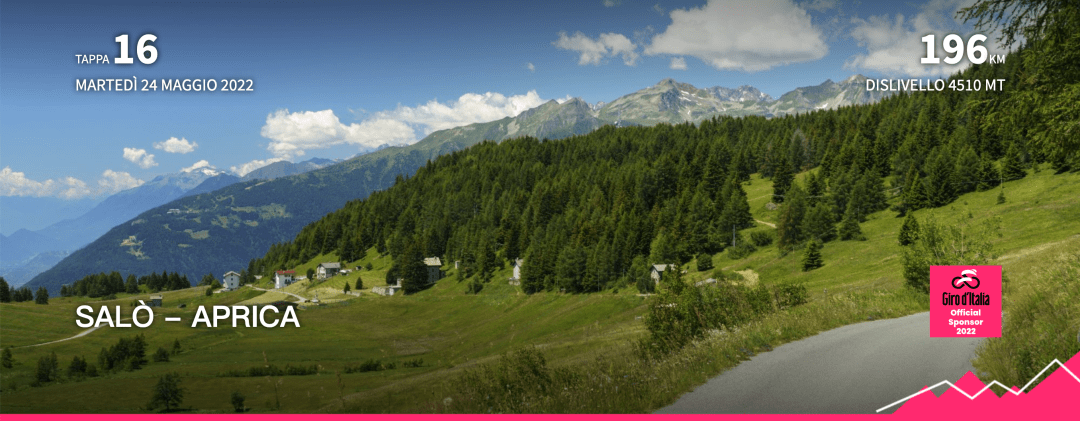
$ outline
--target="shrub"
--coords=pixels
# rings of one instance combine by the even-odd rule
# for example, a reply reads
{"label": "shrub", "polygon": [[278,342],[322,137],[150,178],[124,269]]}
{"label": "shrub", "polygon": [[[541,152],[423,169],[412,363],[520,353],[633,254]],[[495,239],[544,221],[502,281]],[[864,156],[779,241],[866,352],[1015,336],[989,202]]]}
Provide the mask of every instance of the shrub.
{"label": "shrub", "polygon": [[1000,337],[988,338],[977,351],[973,364],[980,372],[987,373],[985,378],[997,380],[1006,384],[1023,385],[1034,379],[1028,390],[1035,388],[1046,376],[1036,377],[1045,366],[1055,359],[1066,361],[1080,351],[1080,340],[1077,321],[1080,316],[1080,251],[1074,248],[1052,259],[1046,267],[1036,272],[1027,283],[1030,288],[1014,294],[1003,309],[1007,315]]}
{"label": "shrub", "polygon": [[711,255],[707,253],[702,253],[697,256],[697,265],[698,271],[704,272],[713,269],[713,264]]}
{"label": "shrub", "polygon": [[164,349],[163,347],[159,347],[152,357],[154,362],[169,362],[169,352]]}
{"label": "shrub", "polygon": [[992,238],[1000,236],[997,219],[991,220],[977,226],[971,226],[966,222],[950,225],[939,224],[931,217],[921,224],[918,238],[914,244],[903,251],[903,274],[907,284],[918,291],[929,293],[929,267],[936,265],[985,265],[996,257],[993,252]]}
{"label": "shrub", "polygon": [[739,241],[735,246],[727,248],[727,253],[729,258],[733,260],[738,260],[744,258],[752,253],[756,251],[756,247],[750,242],[746,241]]}
{"label": "shrub", "polygon": [[50,355],[42,356],[37,363],[36,376],[36,383],[46,383],[55,380],[59,377],[59,371],[58,360],[54,351]]}
{"label": "shrub", "polygon": [[411,368],[422,367],[423,365],[423,360],[419,358],[412,360],[407,360],[402,363],[403,368]]}
{"label": "shrub", "polygon": [[769,289],[762,285],[752,289],[723,282],[701,287],[687,286],[676,274],[662,283],[665,287],[647,301],[647,312],[644,319],[650,335],[639,344],[639,352],[646,358],[675,351],[691,341],[703,337],[708,330],[735,327],[757,319],[774,310],[769,294]]}
{"label": "shrub", "polygon": [[77,378],[85,376],[87,373],[88,365],[85,359],[78,356],[74,356],[72,360],[67,369],[67,376],[70,378]]}
{"label": "shrub", "polygon": [[765,247],[771,244],[774,240],[774,235],[772,231],[757,231],[750,233],[751,241],[755,246],[760,247]]}
{"label": "shrub", "polygon": [[359,372],[359,373],[383,370],[388,368],[381,363],[381,361],[373,359],[370,359],[358,364],[346,364],[343,369],[346,374]]}
{"label": "shrub", "polygon": [[245,396],[238,391],[234,391],[231,395],[231,403],[234,409],[234,412],[241,413],[245,412]]}
{"label": "shrub", "polygon": [[122,369],[126,369],[130,371],[139,369],[147,362],[145,358],[146,350],[146,343],[143,335],[141,334],[130,338],[120,338],[116,344],[107,349],[103,348],[99,354],[98,361],[102,369],[106,371],[114,371]]}
{"label": "shrub", "polygon": [[808,292],[804,284],[786,283],[777,286],[774,292],[777,307],[782,309],[804,304],[808,302]]}
{"label": "shrub", "polygon": [[317,374],[318,370],[318,366],[313,364],[309,366],[293,366],[288,364],[282,369],[272,364],[267,366],[259,366],[251,367],[247,370],[232,370],[219,374],[219,377],[252,377],[309,375]]}

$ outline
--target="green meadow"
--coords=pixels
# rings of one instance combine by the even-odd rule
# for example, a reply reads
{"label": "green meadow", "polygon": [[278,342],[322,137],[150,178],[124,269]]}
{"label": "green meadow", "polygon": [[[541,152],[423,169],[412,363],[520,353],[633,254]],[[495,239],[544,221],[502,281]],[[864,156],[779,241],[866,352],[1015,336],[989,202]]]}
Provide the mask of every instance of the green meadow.
{"label": "green meadow", "polygon": [[[536,348],[550,365],[589,374],[633,369],[634,346],[646,333],[642,320],[646,298],[629,285],[590,294],[537,293],[529,296],[507,282],[512,268],[503,266],[478,295],[464,293],[469,280],[459,280],[452,262],[444,262],[445,277],[433,287],[416,295],[385,297],[370,293],[372,287],[383,285],[392,260],[370,249],[362,259],[342,265],[349,268],[372,266],[324,281],[305,280],[285,289],[310,299],[317,293],[322,305],[305,304],[297,312],[301,328],[190,327],[198,306],[266,303],[286,299],[287,295],[248,288],[206,296],[204,287],[168,292],[151,328],[100,328],[84,336],[40,346],[33,345],[69,338],[85,330],[75,326],[75,309],[80,305],[119,307],[125,319],[130,318],[133,302],[150,294],[120,295],[116,300],[98,301],[84,297],[52,298],[47,306],[29,302],[0,304],[0,347],[11,347],[15,366],[0,370],[0,413],[142,413],[156,381],[166,373],[177,372],[182,378],[184,411],[207,413],[233,412],[229,395],[236,390],[244,394],[249,412],[390,412],[479,411],[479,407],[451,407],[441,404],[467,376],[498,362],[503,355],[524,348]],[[904,220],[888,209],[871,215],[861,227],[868,241],[831,241],[823,247],[824,267],[803,273],[800,251],[781,256],[774,244],[735,261],[723,252],[712,257],[715,268],[743,274],[744,282],[801,282],[811,294],[810,304],[778,313],[724,338],[711,337],[650,369],[654,375],[621,388],[595,392],[596,397],[535,408],[539,411],[641,412],[657,409],[750,355],[829,328],[874,318],[895,317],[926,310],[927,304],[904,287],[898,231]],[[1007,274],[1006,308],[1012,295],[1052,264],[1061,251],[1080,249],[1080,173],[1056,174],[1046,168],[1004,185],[1006,203],[997,205],[998,189],[967,194],[945,207],[916,211],[921,222],[931,215],[943,224],[997,222],[1001,235],[993,239],[997,260]],[[99,352],[122,338],[145,335],[148,363],[140,370],[111,372],[85,379],[65,378],[33,387],[38,359],[55,352],[62,373],[75,355],[96,365]],[[754,219],[775,224],[777,212],[766,208],[772,193],[771,183],[755,175],[745,187]],[[317,366],[318,374],[248,377],[223,377],[224,372],[269,366]],[[182,349],[166,362],[153,362],[150,356],[160,347],[170,349],[176,340]],[[294,269],[300,276],[323,261],[336,261],[337,255],[321,255]],[[387,370],[345,373],[348,368],[375,359]],[[684,278],[691,282],[711,277],[713,271],[699,272],[691,261]],[[346,282],[353,286],[359,276],[365,288],[359,297],[341,293]],[[741,233],[774,230],[764,223]],[[272,288],[272,281],[264,277],[256,285]],[[164,322],[166,316],[180,316],[184,322]],[[599,368],[597,361],[609,361],[607,368]],[[419,367],[405,367],[419,358]]]}

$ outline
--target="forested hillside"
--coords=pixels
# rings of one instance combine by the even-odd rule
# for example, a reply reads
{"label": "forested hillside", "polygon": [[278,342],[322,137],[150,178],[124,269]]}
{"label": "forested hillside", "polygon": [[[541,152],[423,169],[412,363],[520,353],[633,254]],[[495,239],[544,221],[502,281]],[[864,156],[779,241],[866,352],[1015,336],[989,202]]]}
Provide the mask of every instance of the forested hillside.
{"label": "forested hillside", "polygon": [[[435,159],[412,177],[366,199],[354,202],[303,229],[293,242],[275,245],[255,266],[259,272],[294,266],[322,253],[335,252],[346,262],[373,246],[399,261],[388,276],[409,277],[421,256],[443,256],[447,262],[460,261],[481,279],[513,258],[525,258],[522,286],[528,293],[541,290],[594,291],[644,275],[646,264],[687,262],[697,253],[714,253],[740,241],[734,231],[754,225],[740,184],[756,171],[778,184],[774,202],[782,202],[778,239],[782,249],[790,250],[813,238],[831,241],[838,222],[850,232],[868,213],[883,209],[891,198],[900,215],[913,208],[942,206],[965,192],[989,188],[1004,179],[1023,176],[1022,168],[1049,157],[1026,138],[1023,127],[990,126],[987,109],[1015,88],[1020,61],[1013,58],[1003,65],[973,67],[955,79],[1006,79],[1005,93],[944,91],[897,95],[875,104],[769,119],[758,117],[715,117],[697,125],[615,128],[609,126],[589,134],[547,143],[530,138],[482,144]],[[820,167],[804,187],[789,187],[792,173]]]}

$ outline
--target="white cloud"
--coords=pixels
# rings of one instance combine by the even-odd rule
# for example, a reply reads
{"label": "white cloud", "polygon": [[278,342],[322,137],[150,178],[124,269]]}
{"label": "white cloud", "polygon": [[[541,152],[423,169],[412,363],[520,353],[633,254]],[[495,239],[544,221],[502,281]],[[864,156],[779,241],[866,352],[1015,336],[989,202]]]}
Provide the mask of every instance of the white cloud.
{"label": "white cloud", "polygon": [[[863,70],[875,71],[888,75],[899,75],[917,77],[930,77],[945,76],[967,68],[970,64],[965,57],[957,64],[949,65],[942,62],[938,64],[921,64],[921,58],[926,56],[926,46],[920,39],[927,34],[935,34],[936,57],[943,59],[950,56],[941,47],[944,37],[953,33],[960,34],[965,41],[972,32],[970,27],[966,27],[954,17],[956,11],[971,4],[974,0],[936,0],[928,2],[913,18],[898,14],[893,17],[883,15],[870,17],[866,19],[854,18],[850,34],[867,52],[851,57],[845,64],[845,68],[858,71]],[[989,38],[983,44],[990,54],[1003,54],[1008,51],[997,42],[998,33],[984,33]]]}
{"label": "white cloud", "polygon": [[600,34],[595,40],[577,31],[573,36],[569,36],[564,32],[560,32],[557,40],[551,43],[558,48],[579,53],[579,65],[600,65],[608,57],[620,56],[625,64],[629,66],[634,66],[639,57],[637,51],[637,45],[632,42],[624,35],[615,33],[608,33]]}
{"label": "white cloud", "polygon": [[656,3],[652,8],[655,12],[661,15],[665,15],[666,11],[659,3]]}
{"label": "white cloud", "polygon": [[415,143],[418,139],[417,131],[424,135],[440,130],[481,122],[493,121],[509,116],[515,116],[526,110],[545,103],[534,90],[522,95],[506,96],[499,93],[465,94],[453,102],[441,103],[436,100],[415,107],[399,106],[395,109],[371,114],[366,120],[348,125],[342,123],[332,110],[291,112],[282,109],[269,114],[260,134],[271,140],[268,148],[277,158],[289,158],[304,155],[307,150],[322,149],[345,144],[374,148],[385,145],[399,145]]}
{"label": "white cloud", "polygon": [[215,167],[208,162],[206,159],[198,161],[189,167],[182,168],[181,172],[187,173],[195,171],[199,171],[205,174],[210,175],[215,175],[219,174]]}
{"label": "white cloud", "polygon": [[123,158],[133,163],[137,164],[140,168],[147,169],[158,165],[154,160],[154,154],[148,154],[145,149],[129,148],[123,148]]}
{"label": "white cloud", "polygon": [[126,172],[117,172],[110,170],[106,170],[99,181],[97,189],[91,189],[86,182],[71,176],[38,181],[27,178],[23,172],[12,171],[10,167],[4,167],[0,172],[0,196],[56,197],[69,200],[115,193],[122,190],[140,185],[144,182],[136,179]]}
{"label": "white cloud", "polygon": [[253,160],[238,166],[231,166],[230,170],[238,175],[242,177],[255,170],[277,162],[284,161],[284,158],[269,158],[271,159],[259,160]]}
{"label": "white cloud", "polygon": [[157,142],[153,145],[155,149],[164,150],[165,152],[172,153],[186,154],[194,151],[199,145],[195,142],[190,142],[185,138],[177,139],[176,137],[172,137],[162,142]]}
{"label": "white cloud", "polygon": [[819,28],[813,25],[807,12],[788,0],[763,0],[752,2],[737,0],[712,0],[699,8],[677,9],[670,11],[672,23],[661,33],[653,37],[650,44],[643,49],[646,55],[666,54],[697,57],[715,69],[726,70],[761,71],[777,66],[820,59],[828,53],[828,47]]}
{"label": "white cloud", "polygon": [[838,2],[837,0],[811,0],[809,1],[805,1],[800,4],[803,8],[809,10],[813,10],[817,12],[824,12],[828,10],[832,9],[836,7]]}
{"label": "white cloud", "polygon": [[602,4],[606,7],[613,7],[618,6],[622,4],[622,0],[602,0]]}
{"label": "white cloud", "polygon": [[536,69],[535,65],[531,62],[526,63],[526,67],[530,72],[535,73]]}
{"label": "white cloud", "polygon": [[307,111],[291,113],[286,109],[268,115],[266,122],[261,131],[261,135],[271,140],[268,148],[275,156],[288,158],[304,155],[306,150],[321,149],[344,144],[353,144],[371,148],[386,144],[394,145],[407,143],[416,140],[412,128],[403,122],[376,118],[348,125],[343,125],[330,109],[315,112]]}
{"label": "white cloud", "polygon": [[112,194],[142,185],[144,181],[136,178],[125,172],[117,172],[107,168],[102,174],[101,178],[98,182],[100,193],[107,194]]}
{"label": "white cloud", "polygon": [[670,69],[675,70],[687,70],[687,64],[684,57],[673,57],[670,64]]}

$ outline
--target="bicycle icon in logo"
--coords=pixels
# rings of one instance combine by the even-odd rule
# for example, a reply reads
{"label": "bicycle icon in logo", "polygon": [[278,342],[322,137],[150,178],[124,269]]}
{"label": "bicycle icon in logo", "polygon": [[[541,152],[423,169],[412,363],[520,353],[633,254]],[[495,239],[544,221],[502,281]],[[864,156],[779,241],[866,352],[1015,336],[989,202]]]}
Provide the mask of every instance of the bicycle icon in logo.
{"label": "bicycle icon in logo", "polygon": [[962,271],[961,276],[953,278],[952,283],[953,288],[958,289],[962,289],[965,285],[969,288],[976,289],[980,286],[980,281],[975,270],[972,269]]}

